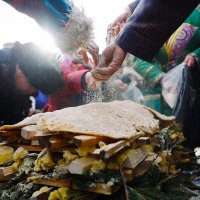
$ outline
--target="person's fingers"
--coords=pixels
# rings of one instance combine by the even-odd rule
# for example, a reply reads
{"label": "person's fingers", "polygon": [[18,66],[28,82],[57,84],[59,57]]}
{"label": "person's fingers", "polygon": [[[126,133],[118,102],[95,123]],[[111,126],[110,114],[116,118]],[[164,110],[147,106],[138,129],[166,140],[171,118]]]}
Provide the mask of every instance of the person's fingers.
{"label": "person's fingers", "polygon": [[100,57],[98,65],[97,65],[99,68],[108,66],[111,61],[112,61],[115,48],[115,44],[116,45],[113,41],[113,43],[109,44],[104,50],[102,53],[101,57]]}
{"label": "person's fingers", "polygon": [[108,69],[108,73],[109,71],[111,75],[112,74],[118,70],[121,66],[126,56],[126,52],[123,51],[125,50],[123,50],[117,45],[115,45],[115,47],[112,61],[111,62],[109,65]]}
{"label": "person's fingers", "polygon": [[94,77],[91,72],[87,72],[85,76],[86,83],[88,88],[94,90],[96,90],[100,88],[101,84],[101,82],[98,82]]}
{"label": "person's fingers", "polygon": [[109,80],[110,76],[111,75],[105,75],[99,74],[97,70],[95,69],[96,70],[92,70],[91,73],[96,81],[105,81]]}
{"label": "person's fingers", "polygon": [[86,51],[82,50],[80,50],[81,55],[83,59],[83,62],[86,64],[88,64],[89,60],[88,56]]}
{"label": "person's fingers", "polygon": [[187,65],[189,61],[189,56],[186,56],[184,61]]}
{"label": "person's fingers", "polygon": [[[94,71],[92,73],[95,78],[101,80],[108,80],[121,66],[126,56],[126,52],[124,52],[121,48],[116,45],[115,44],[114,52],[112,58],[111,62],[108,63],[107,61],[108,61],[106,57],[105,57],[104,62],[102,58],[102,63],[99,63],[98,67],[94,69]],[[110,64],[107,67],[105,66],[108,64]],[[103,55],[104,57],[105,55],[105,54]]]}
{"label": "person's fingers", "polygon": [[113,27],[117,24],[117,21],[115,21],[110,24],[109,25],[107,29],[107,32],[111,31]]}
{"label": "person's fingers", "polygon": [[97,66],[97,65],[99,61],[99,48],[94,41],[90,41],[89,43],[84,46],[84,47],[92,57],[93,61],[95,66]]}
{"label": "person's fingers", "polygon": [[124,20],[121,24],[120,22],[120,32],[123,27],[125,23]]}
{"label": "person's fingers", "polygon": [[116,38],[119,33],[120,31],[120,24],[118,23],[114,29],[115,36]]}
{"label": "person's fingers", "polygon": [[103,76],[108,77],[113,75],[119,68],[120,67],[107,66],[109,67],[99,68],[97,67],[95,70],[96,73],[100,75],[99,77]]}
{"label": "person's fingers", "polygon": [[111,30],[111,29],[117,25],[117,23],[121,23],[124,22],[125,23],[126,22],[129,15],[129,13],[127,12],[122,13],[120,16],[119,16],[108,26],[107,31],[107,32]]}
{"label": "person's fingers", "polygon": [[99,61],[99,56],[98,52],[94,51],[91,51],[89,52],[92,57],[94,65],[97,66]]}
{"label": "person's fingers", "polygon": [[184,61],[187,65],[189,68],[193,68],[195,64],[195,58],[191,55],[187,55]]}
{"label": "person's fingers", "polygon": [[97,66],[99,67],[99,66],[103,67],[104,66],[105,68],[106,64],[106,57],[102,54],[100,57],[99,62]]}
{"label": "person's fingers", "polygon": [[195,61],[193,57],[189,60],[189,64],[188,62],[190,68],[193,68],[195,63]]}

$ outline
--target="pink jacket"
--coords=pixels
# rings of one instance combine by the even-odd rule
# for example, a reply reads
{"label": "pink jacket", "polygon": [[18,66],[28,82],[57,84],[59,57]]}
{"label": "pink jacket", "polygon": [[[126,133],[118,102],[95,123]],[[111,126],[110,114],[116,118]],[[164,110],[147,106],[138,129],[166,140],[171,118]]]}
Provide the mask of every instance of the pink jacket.
{"label": "pink jacket", "polygon": [[83,65],[79,66],[78,69],[73,69],[73,65],[71,60],[67,59],[61,63],[61,67],[63,75],[64,81],[64,86],[54,93],[48,97],[48,102],[44,109],[44,112],[49,112],[67,107],[69,107],[78,106],[81,96],[84,92],[84,90],[82,87],[82,81],[81,79],[84,74],[90,70]]}

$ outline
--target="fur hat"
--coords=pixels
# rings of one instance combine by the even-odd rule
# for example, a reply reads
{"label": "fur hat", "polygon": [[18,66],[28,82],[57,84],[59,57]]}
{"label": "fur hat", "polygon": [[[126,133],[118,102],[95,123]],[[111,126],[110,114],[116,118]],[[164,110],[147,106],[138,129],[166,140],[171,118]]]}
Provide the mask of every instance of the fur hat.
{"label": "fur hat", "polygon": [[63,22],[64,26],[64,27],[60,29],[57,33],[56,38],[56,42],[58,46],[63,53],[70,54],[78,51],[79,48],[83,48],[92,41],[94,37],[93,34],[93,22],[91,18],[86,17],[84,10],[77,8],[74,4],[72,7],[72,12],[69,17],[69,21],[65,22]]}
{"label": "fur hat", "polygon": [[11,50],[11,59],[14,65],[19,64],[20,68],[27,78],[30,84],[31,84],[37,89],[48,95],[54,92],[62,86],[64,82],[63,79],[57,55],[47,52],[41,49],[36,45],[33,43],[26,43],[24,44],[16,43],[12,49]]}
{"label": "fur hat", "polygon": [[43,29],[47,29],[53,36],[55,40],[57,45],[63,53],[68,54],[75,52],[81,47],[86,46],[93,38],[93,24],[91,18],[86,17],[84,10],[79,8],[72,3],[71,0],[20,0],[17,4],[13,4],[13,1],[6,1],[11,5],[21,12],[36,20],[36,21]]}

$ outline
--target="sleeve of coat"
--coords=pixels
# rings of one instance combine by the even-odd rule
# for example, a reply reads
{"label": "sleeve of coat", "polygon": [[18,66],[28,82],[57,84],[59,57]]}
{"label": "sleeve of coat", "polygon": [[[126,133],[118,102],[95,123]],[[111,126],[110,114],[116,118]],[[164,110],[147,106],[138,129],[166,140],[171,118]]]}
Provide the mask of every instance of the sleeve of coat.
{"label": "sleeve of coat", "polygon": [[123,50],[132,54],[142,59],[147,61],[151,61],[152,59],[165,42],[170,36],[182,23],[196,7],[200,2],[197,0],[162,0],[141,0],[126,24],[125,25],[122,32],[117,39],[116,42]]}
{"label": "sleeve of coat", "polygon": [[63,62],[62,67],[63,76],[64,80],[64,86],[63,90],[67,96],[68,95],[79,94],[84,92],[84,89],[82,85],[82,76],[83,76],[89,71],[88,69],[84,69],[78,70],[76,71],[72,70],[72,67],[69,62],[67,65],[65,62]]}
{"label": "sleeve of coat", "polygon": [[135,0],[135,1],[129,4],[128,6],[132,13],[133,13],[133,12],[138,5],[141,0]]}
{"label": "sleeve of coat", "polygon": [[72,11],[72,6],[70,1],[68,0],[58,0],[54,1],[48,0],[2,0],[4,1],[13,7],[18,11],[27,15],[35,20],[41,27],[49,30],[53,32],[56,30],[61,30],[59,29],[63,27],[63,22],[67,22]]}

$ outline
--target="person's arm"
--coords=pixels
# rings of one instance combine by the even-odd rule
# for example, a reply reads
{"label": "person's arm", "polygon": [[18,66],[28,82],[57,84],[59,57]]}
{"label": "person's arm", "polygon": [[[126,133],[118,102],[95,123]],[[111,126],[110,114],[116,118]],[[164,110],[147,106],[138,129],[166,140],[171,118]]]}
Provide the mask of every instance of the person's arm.
{"label": "person's arm", "polygon": [[184,60],[184,63],[186,63],[186,65],[190,68],[198,67],[196,68],[200,69],[200,48],[199,48],[197,49],[186,56]]}
{"label": "person's arm", "polygon": [[72,63],[68,61],[65,60],[62,64],[62,70],[64,81],[64,86],[62,90],[64,91],[66,95],[79,94],[84,92],[87,87],[87,85],[85,85],[85,75],[88,71],[89,73],[89,69],[84,69],[78,70],[76,71],[72,70]]}
{"label": "person's arm", "polygon": [[141,0],[136,0],[134,1],[128,5],[128,9],[129,8],[131,13],[133,13],[136,8],[137,7]]}
{"label": "person's arm", "polygon": [[[88,18],[85,14],[82,9],[80,9],[73,4],[72,4],[70,0],[58,0],[54,1],[50,0],[36,0],[38,1],[32,0],[3,0],[6,2],[17,10],[27,15],[35,20],[41,27],[43,29],[47,30],[54,38],[56,44],[61,51],[66,54],[77,51],[80,48],[84,47],[85,51],[89,52],[93,59],[95,65],[97,65],[99,60],[99,48],[92,39],[93,37],[93,32],[92,19]],[[67,22],[70,20],[70,23]]]}
{"label": "person's arm", "polygon": [[72,60],[70,59],[65,59],[62,61],[61,59],[60,63],[61,62],[62,71],[64,80],[64,84],[63,88],[60,89],[62,90],[57,92],[60,93],[64,93],[67,95],[80,94],[84,92],[85,90],[90,89],[95,90],[99,88],[100,84],[95,80],[90,71],[90,69],[86,68],[85,65],[83,65],[76,70],[73,70]]}
{"label": "person's arm", "polygon": [[120,15],[108,26],[107,31],[107,32],[111,30],[111,29],[119,24],[124,23],[127,21],[128,17],[130,17],[141,0],[135,0],[135,1],[129,4],[126,8],[124,12]]}
{"label": "person's arm", "polygon": [[46,29],[46,28],[52,32],[56,30],[58,30],[63,27],[63,22],[67,22],[69,20],[69,16],[72,11],[72,6],[69,0],[63,0],[51,1],[47,0],[37,1],[17,0],[2,0],[4,1],[13,7],[20,12],[21,12],[36,20],[36,21],[41,27]]}
{"label": "person's arm", "polygon": [[123,31],[117,39],[116,41],[117,45],[125,51],[130,53],[146,61],[150,61],[162,46],[163,44],[170,36],[181,24],[196,7],[200,2],[197,0],[183,0],[165,0],[161,1],[155,0],[141,0],[134,12],[127,22],[124,26]]}
{"label": "person's arm", "polygon": [[[196,63],[199,69],[200,69],[200,48],[197,48],[197,49],[190,53],[189,55],[193,57],[194,61],[192,61],[190,62],[192,62],[191,65],[191,66],[190,65],[189,63],[189,67],[191,67],[194,67],[192,66]],[[193,63],[194,62],[194,64]]]}
{"label": "person's arm", "polygon": [[121,33],[117,39],[115,44],[110,45],[104,49],[97,68],[92,71],[93,75],[97,80],[104,81],[108,80],[121,66],[126,56],[127,51],[128,52],[142,59],[147,61],[151,61],[155,55],[165,42],[170,36],[181,24],[187,17],[196,7],[200,2],[197,0],[175,0],[161,0],[163,1],[155,0],[141,0],[126,24],[125,24]]}

